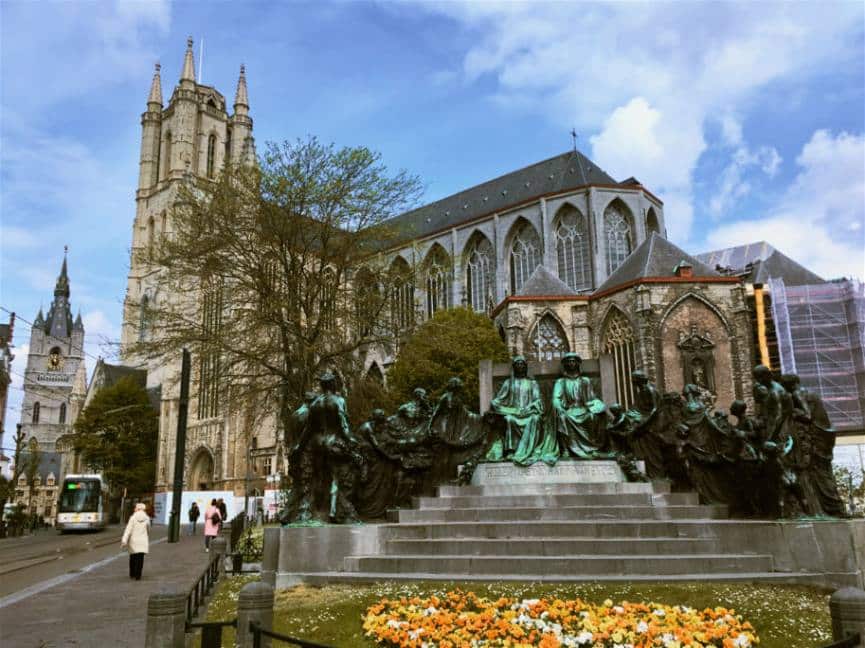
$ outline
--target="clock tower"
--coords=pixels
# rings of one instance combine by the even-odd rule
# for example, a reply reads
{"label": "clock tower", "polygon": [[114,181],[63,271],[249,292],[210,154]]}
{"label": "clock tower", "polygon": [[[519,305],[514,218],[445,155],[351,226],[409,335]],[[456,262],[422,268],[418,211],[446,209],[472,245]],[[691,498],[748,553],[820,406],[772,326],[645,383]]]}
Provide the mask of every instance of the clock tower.
{"label": "clock tower", "polygon": [[80,312],[73,321],[70,299],[70,288],[67,267],[67,260],[65,254],[55,288],[53,299],[46,316],[40,308],[32,327],[24,384],[24,397],[21,420],[22,428],[28,439],[35,438],[44,454],[57,452],[56,443],[59,437],[71,431],[71,425],[77,415],[86,387],[86,369],[83,356],[84,328]]}

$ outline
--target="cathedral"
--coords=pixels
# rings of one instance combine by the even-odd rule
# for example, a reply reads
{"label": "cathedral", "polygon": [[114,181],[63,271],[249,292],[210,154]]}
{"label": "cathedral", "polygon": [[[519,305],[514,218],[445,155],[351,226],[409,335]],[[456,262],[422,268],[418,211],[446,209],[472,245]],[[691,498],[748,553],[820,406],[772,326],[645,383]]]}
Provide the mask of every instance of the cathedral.
{"label": "cathedral", "polygon": [[[601,362],[607,377],[604,399],[629,404],[633,399],[629,377],[632,370],[643,369],[662,391],[680,391],[685,384],[694,382],[715,395],[717,406],[726,408],[735,398],[750,398],[750,371],[754,355],[747,295],[741,279],[720,273],[668,241],[662,201],[633,177],[618,181],[575,149],[483,183],[396,217],[391,223],[402,236],[384,253],[393,271],[404,278],[392,297],[391,316],[397,327],[408,328],[441,309],[464,306],[489,315],[511,351],[539,361],[552,361],[571,351]],[[231,114],[223,95],[213,87],[196,83],[191,39],[189,40],[179,81],[164,106],[158,64],[142,118],[140,170],[122,334],[123,348],[152,334],[146,304],[180,296],[160,294],[157,271],[148,265],[148,251],[166,229],[179,184],[188,175],[213,179],[226,161],[252,161],[256,157],[245,71],[241,66]],[[222,414],[203,367],[193,373],[184,473],[187,489],[218,489],[242,494],[249,469],[261,488],[267,475],[285,470],[275,428],[258,430],[249,443],[235,417]],[[169,489],[172,477],[179,394],[179,359],[148,360],[123,353],[124,364],[147,369],[147,388],[161,388],[157,490]],[[384,349],[369,352],[367,371],[385,377],[394,358]]]}

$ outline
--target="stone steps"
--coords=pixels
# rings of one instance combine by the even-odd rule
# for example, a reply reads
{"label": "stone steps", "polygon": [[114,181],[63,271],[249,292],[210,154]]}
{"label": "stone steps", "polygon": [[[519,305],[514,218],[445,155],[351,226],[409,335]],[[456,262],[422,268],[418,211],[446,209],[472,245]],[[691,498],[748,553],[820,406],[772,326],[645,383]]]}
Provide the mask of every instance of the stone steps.
{"label": "stone steps", "polygon": [[482,495],[468,495],[413,498],[414,507],[418,509],[434,509],[447,508],[452,509],[475,508],[533,508],[537,507],[552,508],[586,506],[663,506],[667,505],[680,506],[695,506],[700,503],[697,493],[674,493],[660,494],[644,493],[622,494],[583,494],[569,493],[541,494]]}
{"label": "stone steps", "polygon": [[580,539],[540,537],[536,538],[502,539],[479,538],[405,539],[388,541],[386,551],[388,555],[468,556],[507,556],[528,555],[568,557],[576,555],[617,556],[714,554],[719,552],[719,541],[713,538],[584,538]]}
{"label": "stone steps", "polygon": [[552,520],[570,520],[589,519],[593,520],[616,519],[624,520],[647,519],[672,520],[679,519],[718,519],[727,517],[727,506],[708,505],[634,506],[596,506],[530,507],[501,507],[400,509],[398,515],[399,522],[446,522],[473,521],[477,522],[508,521],[517,524],[529,521]]}
{"label": "stone steps", "polygon": [[583,495],[604,494],[662,494],[670,492],[670,482],[661,480],[652,482],[616,482],[594,483],[561,483],[501,484],[481,486],[456,486],[450,485],[437,487],[436,492],[439,497],[471,496],[522,495],[547,494],[579,494]]}
{"label": "stone steps", "polygon": [[421,573],[438,574],[455,574],[485,576],[492,580],[507,579],[515,575],[530,576],[564,577],[569,575],[596,576],[615,574],[689,577],[696,573],[707,574],[745,572],[770,572],[774,569],[772,555],[733,554],[653,555],[625,556],[574,555],[562,556],[513,555],[508,557],[467,555],[432,556],[417,554],[396,556],[347,556],[344,560],[344,569],[349,572],[378,573],[383,579],[393,574]]}
{"label": "stone steps", "polygon": [[722,521],[690,520],[666,521],[642,520],[577,520],[567,521],[483,522],[408,523],[385,525],[389,539],[461,539],[466,538],[489,539],[527,538],[671,538],[715,538],[712,526]]}

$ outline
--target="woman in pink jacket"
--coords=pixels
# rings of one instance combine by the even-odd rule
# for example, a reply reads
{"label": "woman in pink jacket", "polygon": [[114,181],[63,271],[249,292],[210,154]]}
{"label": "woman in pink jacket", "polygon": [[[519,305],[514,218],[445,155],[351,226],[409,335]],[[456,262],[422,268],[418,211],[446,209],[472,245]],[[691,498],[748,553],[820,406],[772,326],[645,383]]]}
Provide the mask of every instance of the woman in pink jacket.
{"label": "woman in pink jacket", "polygon": [[204,535],[205,541],[205,547],[206,551],[209,551],[209,546],[212,538],[218,536],[221,519],[220,512],[216,504],[216,500],[214,498],[205,513]]}

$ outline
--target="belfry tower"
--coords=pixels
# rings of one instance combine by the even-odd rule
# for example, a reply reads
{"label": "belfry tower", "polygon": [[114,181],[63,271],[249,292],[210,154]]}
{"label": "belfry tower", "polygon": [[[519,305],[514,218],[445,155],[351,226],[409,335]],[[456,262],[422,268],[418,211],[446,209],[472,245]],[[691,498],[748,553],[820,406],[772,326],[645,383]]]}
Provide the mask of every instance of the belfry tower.
{"label": "belfry tower", "polygon": [[46,316],[40,308],[32,327],[25,375],[21,425],[28,438],[35,438],[39,443],[41,451],[48,453],[55,453],[57,438],[69,432],[81,401],[73,396],[83,394],[86,386],[86,370],[83,355],[84,338],[85,332],[80,313],[73,319],[70,301],[70,285],[67,268],[67,260],[65,256],[57,279],[52,302]]}
{"label": "belfry tower", "polygon": [[[192,39],[188,38],[180,77],[167,106],[163,106],[160,64],[156,64],[145,111],[141,116],[142,132],[139,181],[136,196],[136,213],[133,225],[130,267],[124,307],[121,355],[126,364],[137,364],[137,359],[129,356],[128,348],[130,344],[149,335],[147,319],[144,315],[148,304],[163,297],[158,294],[155,270],[148,261],[148,254],[159,241],[161,236],[171,231],[171,211],[178,192],[178,186],[190,175],[198,178],[215,180],[226,163],[242,163],[255,160],[255,148],[249,106],[245,69],[241,64],[232,114],[228,113],[225,97],[213,87],[196,82]],[[161,376],[148,376],[148,385],[161,383]]]}

